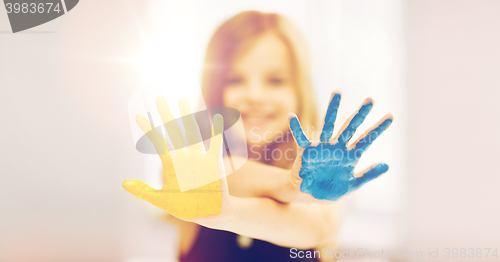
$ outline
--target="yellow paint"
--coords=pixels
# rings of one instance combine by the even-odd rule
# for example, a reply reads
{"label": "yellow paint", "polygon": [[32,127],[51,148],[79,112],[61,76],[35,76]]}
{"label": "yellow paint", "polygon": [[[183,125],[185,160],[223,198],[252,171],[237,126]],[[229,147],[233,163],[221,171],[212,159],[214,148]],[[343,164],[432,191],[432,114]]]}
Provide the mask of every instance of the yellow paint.
{"label": "yellow paint", "polygon": [[[144,116],[137,116],[135,120],[153,144],[162,162],[165,179],[165,185],[161,190],[157,190],[140,181],[132,180],[123,181],[123,187],[133,195],[147,201],[177,217],[190,220],[213,215],[218,215],[221,211],[222,199],[219,163],[221,156],[223,121],[222,116],[218,115],[213,118],[212,134],[220,134],[211,138],[210,149],[206,154],[199,144],[192,144],[191,142],[199,141],[196,135],[196,125],[193,118],[184,121],[188,141],[190,141],[191,146],[180,149],[171,154],[168,150],[164,139]],[[170,122],[173,118],[163,98],[159,96],[156,101],[157,107],[164,123]],[[179,180],[193,184],[199,184],[198,180],[207,181],[213,181],[186,191],[181,191]],[[181,132],[177,130],[167,130],[173,144],[183,143]],[[179,101],[179,106],[182,114],[190,114],[189,106],[186,99]]]}
{"label": "yellow paint", "polygon": [[[179,102],[179,107],[186,134],[186,139],[189,145],[179,150],[181,154],[176,153],[171,155],[173,165],[175,172],[177,175],[178,183],[181,191],[186,191],[203,186],[216,181],[220,179],[219,172],[207,172],[202,169],[209,164],[207,163],[201,163],[201,156],[205,155],[203,143],[201,143],[201,135],[198,139],[198,128],[194,118],[190,111],[189,104],[187,99],[181,99]],[[215,161],[216,164],[219,157],[222,141],[222,133],[216,125],[222,125],[222,123],[216,123],[215,121],[223,118],[214,117],[214,128],[218,128],[215,136],[213,131],[212,133],[211,144],[217,145],[216,150],[214,151],[209,151],[206,157],[215,154],[216,159],[209,159],[209,161]]]}

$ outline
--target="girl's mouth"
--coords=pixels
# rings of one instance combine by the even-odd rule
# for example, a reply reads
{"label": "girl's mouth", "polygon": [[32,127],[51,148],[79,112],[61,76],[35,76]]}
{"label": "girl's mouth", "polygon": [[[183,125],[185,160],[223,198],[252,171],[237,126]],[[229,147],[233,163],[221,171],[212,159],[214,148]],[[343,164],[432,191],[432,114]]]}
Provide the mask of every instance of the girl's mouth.
{"label": "girl's mouth", "polygon": [[271,114],[265,115],[252,115],[242,114],[242,118],[244,123],[247,127],[262,127],[269,123],[271,120],[272,122],[272,116]]}

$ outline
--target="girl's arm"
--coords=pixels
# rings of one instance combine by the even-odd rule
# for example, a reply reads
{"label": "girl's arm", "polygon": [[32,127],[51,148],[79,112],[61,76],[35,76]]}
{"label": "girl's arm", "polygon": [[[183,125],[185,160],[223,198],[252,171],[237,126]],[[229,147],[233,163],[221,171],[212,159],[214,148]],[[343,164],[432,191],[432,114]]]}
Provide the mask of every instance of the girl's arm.
{"label": "girl's arm", "polygon": [[[237,198],[229,194],[227,179],[223,176],[224,170],[219,168],[222,164],[222,135],[213,135],[208,152],[194,144],[173,154],[168,151],[165,141],[145,116],[138,116],[135,120],[153,144],[162,163],[165,177],[165,184],[162,189],[157,190],[140,181],[132,180],[123,181],[123,187],[133,195],[147,201],[181,219],[197,223],[209,227],[235,232],[243,235],[268,241],[280,245],[301,248],[308,248],[322,246],[332,242],[335,234],[335,215],[330,205],[312,204],[282,204],[268,198]],[[186,130],[186,139],[193,142],[197,140],[194,118],[183,119]],[[213,120],[213,134],[221,134],[223,129],[223,117],[217,114]],[[181,191],[181,180],[198,184],[200,179],[209,182],[204,185]],[[180,100],[180,112],[186,115],[190,115],[188,100]],[[159,109],[167,104],[161,97],[157,100]],[[162,119],[166,118],[171,116],[162,115]]]}
{"label": "girl's arm", "polygon": [[306,202],[316,200],[311,195],[300,192],[300,184],[303,179],[295,180],[297,181],[292,180],[292,171],[285,169],[261,163],[251,160],[247,160],[247,162],[239,169],[232,174],[227,176],[227,180],[230,190],[230,195],[238,197],[268,197],[282,203],[299,202]]}
{"label": "girl's arm", "polygon": [[338,226],[337,217],[334,206],[317,203],[300,204],[300,203],[283,204],[267,198],[244,198],[230,197],[230,211],[227,215],[197,219],[192,221],[206,227],[233,232],[242,235],[262,240],[286,247],[302,249],[306,249],[324,246],[334,243]]}

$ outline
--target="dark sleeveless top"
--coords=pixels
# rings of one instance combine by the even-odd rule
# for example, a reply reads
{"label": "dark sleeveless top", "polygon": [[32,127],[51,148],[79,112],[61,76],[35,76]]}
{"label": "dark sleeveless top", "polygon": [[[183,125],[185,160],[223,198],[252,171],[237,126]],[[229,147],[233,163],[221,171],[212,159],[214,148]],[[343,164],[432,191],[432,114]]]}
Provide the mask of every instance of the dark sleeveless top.
{"label": "dark sleeveless top", "polygon": [[261,240],[253,239],[252,243],[247,249],[241,248],[237,245],[237,234],[230,232],[206,228],[201,226],[194,244],[188,254],[182,255],[179,262],[258,262],[274,262],[278,261],[310,262],[318,262],[318,259],[310,258],[291,258],[292,254],[296,254],[301,250],[295,250],[291,253],[289,248],[278,246]]}

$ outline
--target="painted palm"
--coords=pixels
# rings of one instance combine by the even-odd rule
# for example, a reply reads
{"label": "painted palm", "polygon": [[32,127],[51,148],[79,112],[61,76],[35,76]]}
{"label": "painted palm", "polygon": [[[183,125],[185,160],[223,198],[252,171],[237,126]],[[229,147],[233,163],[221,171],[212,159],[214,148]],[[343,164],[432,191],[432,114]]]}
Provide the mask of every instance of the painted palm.
{"label": "painted palm", "polygon": [[388,170],[388,165],[383,163],[375,164],[362,172],[354,175],[353,171],[361,156],[378,136],[390,126],[393,120],[392,114],[388,114],[370,129],[360,136],[360,138],[350,145],[347,144],[357,129],[363,122],[373,106],[372,98],[367,98],[355,113],[345,123],[336,136],[332,138],[336,118],[341,96],[340,91],[333,91],[324,120],[324,123],[319,142],[311,143],[304,133],[296,114],[290,117],[290,128],[297,143],[300,148],[298,157],[294,164],[294,170],[300,170],[299,175],[302,180],[300,187],[301,192],[311,194],[314,198],[323,200],[338,200],[343,196],[384,173]]}
{"label": "painted palm", "polygon": [[[192,220],[220,214],[223,203],[227,202],[228,195],[226,179],[220,179],[223,169],[219,168],[222,156],[221,152],[222,144],[223,119],[221,115],[216,115],[213,120],[212,136],[209,151],[205,152],[203,145],[198,139],[196,130],[197,126],[191,114],[188,101],[182,98],[179,102],[181,114],[187,116],[182,119],[186,133],[185,140],[177,126],[171,127],[165,126],[173,145],[178,149],[173,153],[169,153],[164,139],[161,135],[144,116],[137,116],[135,120],[153,144],[161,160],[165,178],[165,186],[160,190],[156,190],[143,182],[135,180],[127,180],[123,182],[123,187],[133,195],[167,211],[178,218]],[[174,119],[164,99],[160,96],[156,101],[157,107],[163,122],[168,123]],[[204,181],[203,185],[187,191],[181,191],[179,184],[182,179],[186,183],[198,183]],[[189,142],[183,147],[183,141]]]}

